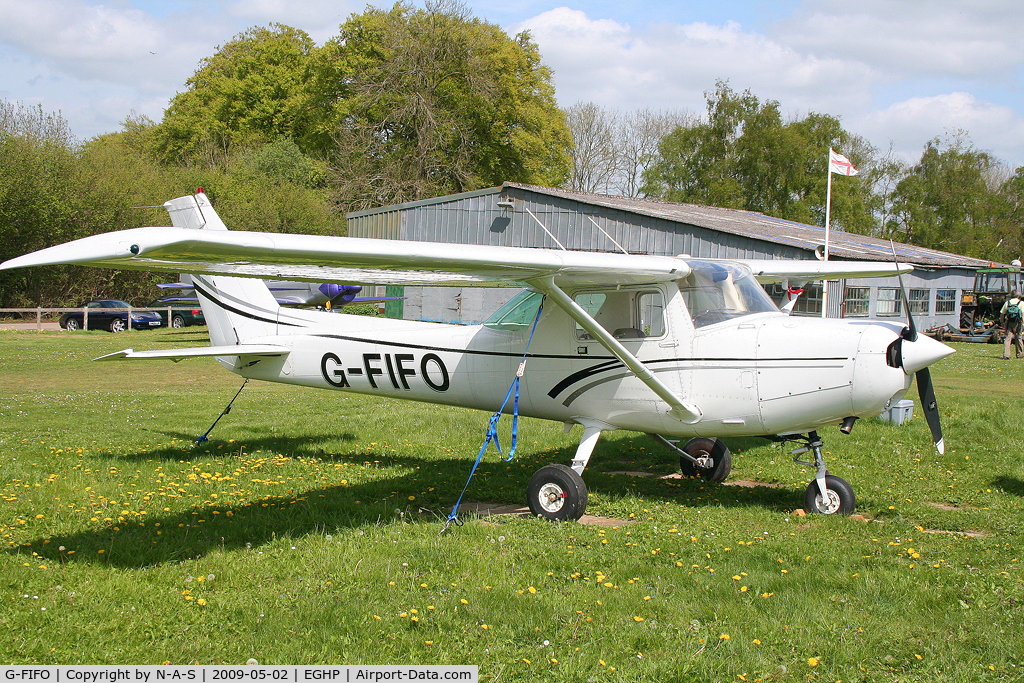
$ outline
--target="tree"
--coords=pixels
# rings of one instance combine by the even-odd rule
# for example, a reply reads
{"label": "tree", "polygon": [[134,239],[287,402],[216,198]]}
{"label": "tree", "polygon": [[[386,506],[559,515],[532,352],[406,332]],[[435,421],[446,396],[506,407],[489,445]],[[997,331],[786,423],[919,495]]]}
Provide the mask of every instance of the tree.
{"label": "tree", "polygon": [[315,45],[304,31],[279,24],[271,24],[269,28],[253,27],[238,35],[200,63],[200,67],[187,82],[188,89],[173,98],[155,135],[155,149],[165,162],[222,161],[234,145],[272,142],[278,138],[293,136],[305,97],[305,85],[309,75],[309,61]]}
{"label": "tree", "polygon": [[541,63],[538,50],[526,32],[510,39],[499,27],[470,17],[462,4],[445,0],[429,2],[423,11],[398,3],[389,12],[372,8],[344,22],[339,37],[324,48],[317,81],[330,82],[324,72],[345,81],[345,87],[332,91],[345,96],[335,106],[334,179],[340,201],[353,209],[418,199],[499,184],[506,180],[559,186],[568,174],[570,138],[563,116],[555,104],[550,70]]}
{"label": "tree", "polygon": [[998,164],[985,152],[975,149],[964,133],[957,133],[943,141],[937,138],[928,142],[920,160],[897,185],[896,219],[903,241],[917,245],[987,259],[1000,240],[996,226],[998,215],[997,189],[990,186],[989,177],[996,172]]}
{"label": "tree", "polygon": [[[865,148],[831,116],[811,113],[805,119],[783,122],[778,101],[762,102],[748,90],[737,94],[724,82],[719,80],[715,93],[707,93],[707,120],[697,124],[678,127],[661,140],[656,161],[644,172],[644,194],[668,200],[750,210],[800,222],[823,224],[826,199],[828,149],[846,150],[855,164],[862,165]],[[864,232],[871,230],[868,196],[871,186],[852,178],[846,182],[833,184],[832,223],[836,228]]]}
{"label": "tree", "polygon": [[616,193],[623,196],[634,197],[642,196],[643,182],[643,174],[656,158],[660,141],[674,129],[691,125],[693,117],[690,113],[682,110],[656,111],[645,108],[621,114],[618,118],[617,134],[618,162],[613,184]]}
{"label": "tree", "polygon": [[633,197],[642,195],[642,174],[655,158],[660,140],[677,127],[689,125],[690,115],[681,111],[658,112],[647,109],[640,109],[630,112],[604,108],[591,102],[579,102],[565,110],[566,119],[573,138],[572,171],[569,183],[570,189],[583,192],[598,192]]}
{"label": "tree", "polygon": [[619,162],[619,153],[616,145],[617,113],[599,106],[591,102],[579,102],[565,110],[566,121],[574,142],[571,157],[572,166],[569,187],[573,191],[589,193],[608,193],[611,183]]}

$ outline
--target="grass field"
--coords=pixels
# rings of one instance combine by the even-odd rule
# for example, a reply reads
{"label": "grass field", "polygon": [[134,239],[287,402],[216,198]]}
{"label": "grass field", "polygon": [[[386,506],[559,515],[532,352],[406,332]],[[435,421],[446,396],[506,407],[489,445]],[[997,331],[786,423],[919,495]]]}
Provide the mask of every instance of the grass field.
{"label": "grass field", "polygon": [[[726,485],[613,472],[673,473],[678,461],[646,436],[622,432],[603,436],[587,471],[589,513],[619,520],[610,526],[546,523],[525,517],[472,518],[439,537],[442,522],[461,490],[486,429],[487,414],[250,382],[205,444],[191,449],[242,384],[213,361],[91,364],[91,358],[132,345],[142,349],[207,343],[203,328],[130,334],[0,332],[0,572],[0,663],[210,663],[478,664],[482,680],[909,681],[1018,681],[1024,679],[1024,559],[1019,537],[1024,519],[1024,362],[1002,361],[997,346],[957,345],[958,353],[932,368],[947,442],[946,455],[935,453],[921,416],[901,427],[863,419],[848,438],[831,428],[823,432],[831,470],[853,484],[862,520],[795,516],[812,472],[793,464],[788,451],[761,439],[734,440],[734,470]],[[561,424],[524,420],[516,460],[504,464],[491,449],[466,495],[477,502],[522,503],[531,472],[543,464],[568,461],[581,432],[563,434]]]}

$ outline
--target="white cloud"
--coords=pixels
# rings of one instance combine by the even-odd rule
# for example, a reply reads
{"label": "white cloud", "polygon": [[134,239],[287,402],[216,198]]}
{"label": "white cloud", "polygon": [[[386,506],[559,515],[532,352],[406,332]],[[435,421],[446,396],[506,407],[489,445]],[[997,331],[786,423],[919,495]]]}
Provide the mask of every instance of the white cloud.
{"label": "white cloud", "polygon": [[857,122],[862,134],[880,147],[887,147],[888,141],[894,142],[894,151],[909,161],[916,161],[929,140],[962,130],[968,133],[975,146],[1015,165],[1024,159],[1024,119],[1012,108],[978,100],[974,95],[963,91],[927,97],[914,97],[894,104],[885,109],[868,113]]}
{"label": "white cloud", "polygon": [[973,0],[969,3],[949,0],[863,0],[853,3],[844,0],[806,1],[795,13],[772,26],[772,35],[787,44],[816,54],[869,64],[890,78],[913,76],[933,76],[1003,81],[1011,77],[1024,58],[1024,43],[1019,39],[1024,27],[1024,15],[1019,0]]}
{"label": "white cloud", "polygon": [[702,112],[705,107],[704,92],[714,88],[715,80],[727,79],[734,90],[751,89],[759,98],[780,100],[784,110],[830,107],[827,112],[871,97],[872,71],[863,65],[832,58],[811,57],[732,22],[722,27],[701,22],[682,25],[668,23],[650,24],[640,29],[607,20],[590,20],[583,12],[560,7],[532,18],[521,26],[530,29],[546,62],[554,69],[559,101],[565,105],[580,100],[629,109],[637,107],[670,108],[680,107]]}
{"label": "white cloud", "polygon": [[182,83],[181,72],[186,68],[190,74],[210,37],[179,30],[168,30],[169,20],[159,21],[144,12],[128,8],[115,8],[63,0],[38,0],[34,2],[4,2],[0,8],[0,39],[8,46],[22,50],[39,71],[44,64],[51,72],[72,78],[117,83],[148,89],[159,88],[166,89],[169,83]]}
{"label": "white cloud", "polygon": [[299,2],[292,0],[240,0],[230,5],[228,9],[231,15],[243,21],[247,26],[256,25],[264,25],[275,22],[301,29],[309,34],[316,43],[320,44],[337,35],[338,28],[354,10],[362,10],[363,5],[351,2],[339,2],[335,0],[306,0]]}

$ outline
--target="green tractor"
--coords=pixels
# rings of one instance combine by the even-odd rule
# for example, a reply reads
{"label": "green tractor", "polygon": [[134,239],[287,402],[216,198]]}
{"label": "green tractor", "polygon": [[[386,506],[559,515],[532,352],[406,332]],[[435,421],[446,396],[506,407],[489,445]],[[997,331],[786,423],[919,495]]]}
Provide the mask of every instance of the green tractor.
{"label": "green tractor", "polygon": [[999,328],[1000,311],[1012,290],[1021,293],[1021,275],[1019,262],[1014,262],[1014,267],[994,267],[977,270],[973,289],[962,291],[960,306],[960,332],[965,335],[976,337],[988,337],[989,343],[1001,343],[1004,334]]}

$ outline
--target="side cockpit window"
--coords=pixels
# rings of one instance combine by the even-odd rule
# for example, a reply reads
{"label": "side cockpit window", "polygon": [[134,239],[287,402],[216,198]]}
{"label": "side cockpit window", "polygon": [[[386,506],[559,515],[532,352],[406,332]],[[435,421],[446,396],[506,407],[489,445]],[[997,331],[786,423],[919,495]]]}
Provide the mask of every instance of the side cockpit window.
{"label": "side cockpit window", "polygon": [[[661,291],[628,291],[613,290],[608,291],[577,293],[573,300],[614,337],[621,340],[632,340],[662,337],[666,330],[664,316],[664,299]],[[585,341],[592,339],[591,335],[578,323],[574,323],[575,335],[576,339]]]}

